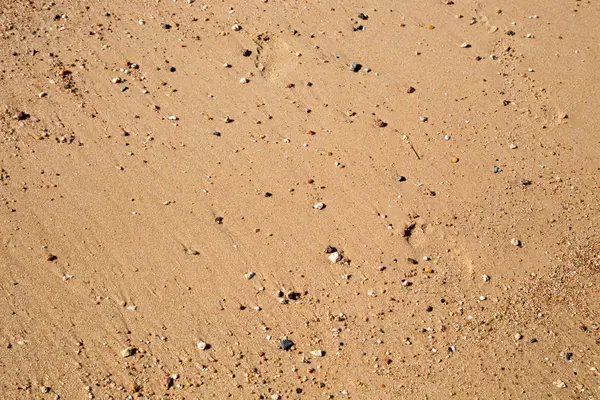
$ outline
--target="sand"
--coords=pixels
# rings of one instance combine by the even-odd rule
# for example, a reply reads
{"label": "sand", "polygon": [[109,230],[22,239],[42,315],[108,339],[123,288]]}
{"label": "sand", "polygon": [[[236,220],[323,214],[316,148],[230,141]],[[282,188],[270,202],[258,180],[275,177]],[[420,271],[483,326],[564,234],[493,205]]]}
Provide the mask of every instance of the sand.
{"label": "sand", "polygon": [[365,2],[305,1],[91,1],[19,2],[7,0],[0,3],[0,174],[1,222],[0,390],[2,399],[449,399],[596,399],[600,397],[600,312],[597,305],[600,279],[600,96],[600,7],[596,1],[369,1]]}

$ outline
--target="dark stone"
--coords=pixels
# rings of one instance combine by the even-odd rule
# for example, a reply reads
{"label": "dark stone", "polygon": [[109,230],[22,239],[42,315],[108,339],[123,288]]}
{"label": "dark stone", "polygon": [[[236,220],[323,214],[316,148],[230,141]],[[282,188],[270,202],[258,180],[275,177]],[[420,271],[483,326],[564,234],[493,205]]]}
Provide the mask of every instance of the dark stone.
{"label": "dark stone", "polygon": [[362,67],[362,65],[358,63],[354,62],[353,62],[350,67],[350,70],[354,72],[358,72]]}
{"label": "dark stone", "polygon": [[292,340],[284,339],[280,341],[280,348],[283,350],[287,351],[291,349],[294,345],[295,344],[291,341]]}

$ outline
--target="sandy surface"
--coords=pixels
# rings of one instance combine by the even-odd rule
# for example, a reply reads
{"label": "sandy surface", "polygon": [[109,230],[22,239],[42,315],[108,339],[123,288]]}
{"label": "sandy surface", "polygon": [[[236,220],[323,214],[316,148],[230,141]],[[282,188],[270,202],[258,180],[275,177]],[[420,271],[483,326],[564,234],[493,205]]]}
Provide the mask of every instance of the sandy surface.
{"label": "sandy surface", "polygon": [[401,1],[241,1],[209,2],[120,0],[31,2],[0,1],[0,195],[3,205],[0,212],[0,390],[2,399],[227,399],[598,399],[600,395],[600,241],[600,48],[600,6],[596,0]]}

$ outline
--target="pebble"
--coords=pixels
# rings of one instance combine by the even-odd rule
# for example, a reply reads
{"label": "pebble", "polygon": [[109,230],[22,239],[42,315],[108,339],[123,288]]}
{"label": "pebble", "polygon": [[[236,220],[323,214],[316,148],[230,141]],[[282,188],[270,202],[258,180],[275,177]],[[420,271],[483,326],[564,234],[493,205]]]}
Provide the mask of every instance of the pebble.
{"label": "pebble", "polygon": [[451,138],[451,136],[449,135],[445,135],[444,138],[444,140],[450,140]]}
{"label": "pebble", "polygon": [[314,209],[321,210],[325,208],[325,204],[321,202],[314,204],[313,207]]}
{"label": "pebble", "polygon": [[239,81],[241,84],[245,84],[249,82],[249,79],[244,77],[239,80]]}
{"label": "pebble", "polygon": [[486,282],[490,281],[491,279],[491,277],[485,274],[482,277],[483,281]]}
{"label": "pebble", "polygon": [[426,122],[428,121],[428,117],[426,116],[419,116],[420,121],[422,122]]}
{"label": "pebble", "polygon": [[364,20],[368,20],[368,15],[364,14],[365,13],[360,13],[358,16],[359,19]]}
{"label": "pebble", "polygon": [[167,119],[169,120],[176,121],[180,119],[176,116],[172,115],[173,116],[168,116]]}
{"label": "pebble", "polygon": [[280,341],[280,348],[283,350],[287,351],[291,349],[294,345],[294,344],[291,340],[287,339],[284,339]]}
{"label": "pebble", "polygon": [[196,347],[198,349],[203,351],[209,348],[209,346],[205,341],[201,340],[199,340]]}
{"label": "pebble", "polygon": [[316,357],[323,357],[325,355],[325,351],[323,350],[313,350],[309,353],[312,355]]}
{"label": "pebble", "polygon": [[407,93],[410,94],[414,93],[416,90],[415,88],[411,86],[411,88],[410,86],[407,90]]}
{"label": "pebble", "polygon": [[457,157],[452,157],[451,161],[453,162],[451,163],[457,163],[459,162],[459,158]]}
{"label": "pebble", "polygon": [[463,48],[469,48],[472,46],[469,43],[465,42],[463,43],[462,43],[460,47]]}
{"label": "pebble", "polygon": [[516,341],[517,339],[517,341],[522,339],[523,337],[523,335],[522,334],[517,332],[518,333],[515,333],[514,338]]}
{"label": "pebble", "polygon": [[521,241],[515,238],[512,238],[510,241],[511,244],[515,246],[520,247],[522,245]]}
{"label": "pebble", "polygon": [[358,63],[354,62],[353,61],[350,67],[350,70],[354,72],[358,72],[361,69],[362,65]]}
{"label": "pebble", "polygon": [[332,263],[336,263],[340,261],[342,259],[342,255],[336,251],[334,251],[334,252],[330,254],[328,258]]}
{"label": "pebble", "polygon": [[518,145],[514,144],[510,144],[510,149],[517,149],[518,147]]}
{"label": "pebble", "polygon": [[232,30],[236,31],[240,31],[242,29],[240,25],[236,24],[232,26]]}
{"label": "pebble", "polygon": [[215,132],[212,132],[212,135],[219,137],[221,136],[221,133],[217,131],[213,131]]}
{"label": "pebble", "polygon": [[553,382],[556,387],[559,388],[565,388],[567,387],[566,383],[561,380],[558,380]]}
{"label": "pebble", "polygon": [[255,277],[255,272],[249,272],[245,274],[245,278],[249,280]]}
{"label": "pebble", "polygon": [[502,169],[500,167],[496,166],[494,166],[493,171],[494,173],[498,173],[502,171]]}
{"label": "pebble", "polygon": [[121,352],[122,357],[126,358],[135,355],[135,354],[137,351],[138,350],[134,347],[128,347],[124,349]]}
{"label": "pebble", "polygon": [[247,57],[249,57],[252,53],[252,51],[248,49],[246,49],[242,52],[242,56]]}
{"label": "pebble", "polygon": [[401,175],[397,178],[398,183],[399,182],[403,182],[406,181],[406,177],[405,177]]}

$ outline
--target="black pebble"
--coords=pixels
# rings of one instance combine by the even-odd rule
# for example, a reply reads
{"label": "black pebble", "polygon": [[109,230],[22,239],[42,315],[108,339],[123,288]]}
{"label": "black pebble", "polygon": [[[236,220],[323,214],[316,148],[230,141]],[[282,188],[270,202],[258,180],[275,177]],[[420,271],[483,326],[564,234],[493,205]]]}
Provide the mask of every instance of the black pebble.
{"label": "black pebble", "polygon": [[358,16],[359,19],[366,20],[369,18],[368,15],[364,14],[365,13],[360,13]]}
{"label": "black pebble", "polygon": [[245,49],[242,53],[243,56],[245,57],[249,57],[252,53],[252,51],[248,49]]}
{"label": "black pebble", "polygon": [[354,62],[353,62],[350,67],[350,70],[354,72],[358,72],[362,67],[362,65],[358,63]]}
{"label": "black pebble", "polygon": [[220,137],[221,135],[221,133],[217,131],[216,131],[212,133],[214,136]]}
{"label": "black pebble", "polygon": [[280,341],[280,347],[281,349],[286,351],[291,349],[294,345],[294,344],[291,340],[285,339],[284,339]]}

